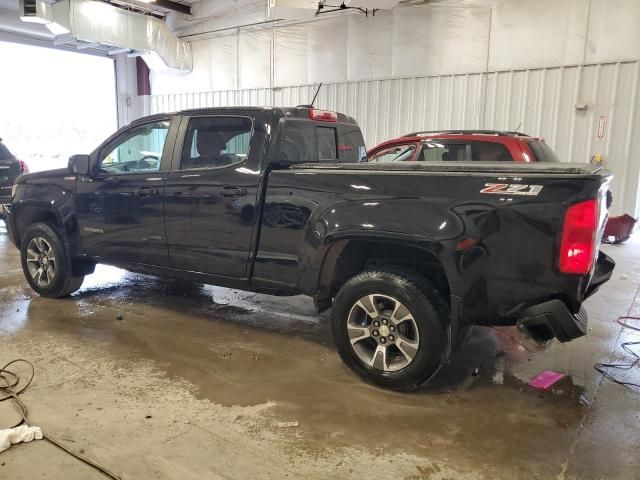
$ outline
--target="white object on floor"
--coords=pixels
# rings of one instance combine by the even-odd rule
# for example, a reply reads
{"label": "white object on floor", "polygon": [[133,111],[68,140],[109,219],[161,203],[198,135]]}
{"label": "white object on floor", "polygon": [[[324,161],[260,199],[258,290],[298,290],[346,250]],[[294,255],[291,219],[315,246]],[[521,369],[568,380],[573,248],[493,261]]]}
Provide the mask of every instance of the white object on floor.
{"label": "white object on floor", "polygon": [[43,438],[43,435],[40,427],[23,425],[10,429],[0,430],[0,453],[8,449],[12,444],[16,444],[24,442],[30,442],[33,440],[39,440]]}

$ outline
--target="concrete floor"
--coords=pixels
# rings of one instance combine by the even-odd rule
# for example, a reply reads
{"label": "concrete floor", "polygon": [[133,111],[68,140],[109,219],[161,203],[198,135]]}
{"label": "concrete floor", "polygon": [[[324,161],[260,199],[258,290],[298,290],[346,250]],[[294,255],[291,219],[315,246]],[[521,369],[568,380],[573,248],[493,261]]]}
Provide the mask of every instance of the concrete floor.
{"label": "concrete floor", "polygon": [[[590,315],[590,335],[566,345],[555,343],[543,352],[530,352],[505,334],[477,328],[472,339],[426,390],[413,394],[396,394],[365,385],[342,365],[332,345],[328,322],[314,314],[311,301],[305,298],[277,298],[206,286],[192,285],[100,267],[71,299],[51,300],[36,296],[23,279],[17,250],[10,244],[0,221],[0,365],[18,357],[31,360],[36,366],[35,382],[24,396],[35,425],[128,479],[172,479],[371,478],[409,479],[640,479],[640,395],[604,380],[593,369],[593,362],[625,359],[619,343],[640,335],[621,329],[614,319],[630,311],[640,315],[640,299],[634,301],[640,284],[640,240],[604,249],[619,262],[614,277],[587,305]],[[13,447],[0,455],[0,479],[100,479],[104,477],[41,440]],[[540,393],[525,385],[528,380],[545,368],[570,374],[550,392]],[[9,402],[0,403],[0,428],[13,422],[17,414]],[[625,375],[640,381],[638,367]]]}

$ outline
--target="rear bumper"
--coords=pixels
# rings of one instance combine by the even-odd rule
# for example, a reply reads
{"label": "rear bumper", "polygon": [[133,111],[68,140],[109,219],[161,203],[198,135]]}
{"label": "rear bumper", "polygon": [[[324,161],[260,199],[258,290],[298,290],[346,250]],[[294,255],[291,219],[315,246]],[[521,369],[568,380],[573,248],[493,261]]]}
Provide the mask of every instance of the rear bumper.
{"label": "rear bumper", "polygon": [[593,275],[585,293],[585,298],[587,298],[596,292],[599,288],[599,287],[610,279],[615,267],[615,261],[610,257],[602,252],[599,253]]}
{"label": "rear bumper", "polygon": [[[586,310],[581,305],[578,313],[574,314],[569,310],[564,302],[558,299],[554,299],[528,308],[522,311],[517,324],[518,328],[527,335],[538,341],[543,342],[555,338],[562,342],[567,342],[580,337],[586,335],[588,319]],[[615,261],[600,251],[592,278],[585,292],[584,298],[588,297],[597,291],[599,287],[610,279],[615,266]]]}
{"label": "rear bumper", "polygon": [[517,323],[518,328],[528,336],[539,342],[544,342],[555,338],[562,342],[567,342],[580,337],[586,335],[587,331],[588,316],[586,311],[582,306],[577,314],[572,314],[562,300],[554,299],[528,308],[523,311],[521,317]]}

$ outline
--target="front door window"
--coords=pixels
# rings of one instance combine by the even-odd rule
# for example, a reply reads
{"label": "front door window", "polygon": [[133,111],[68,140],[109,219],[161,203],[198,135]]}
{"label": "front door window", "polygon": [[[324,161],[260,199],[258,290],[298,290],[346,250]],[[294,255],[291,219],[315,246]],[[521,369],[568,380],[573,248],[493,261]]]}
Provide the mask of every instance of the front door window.
{"label": "front door window", "polygon": [[99,167],[99,172],[103,174],[114,175],[141,172],[155,172],[160,170],[162,152],[166,141],[170,123],[169,121],[160,121],[134,127],[105,147],[102,151]]}

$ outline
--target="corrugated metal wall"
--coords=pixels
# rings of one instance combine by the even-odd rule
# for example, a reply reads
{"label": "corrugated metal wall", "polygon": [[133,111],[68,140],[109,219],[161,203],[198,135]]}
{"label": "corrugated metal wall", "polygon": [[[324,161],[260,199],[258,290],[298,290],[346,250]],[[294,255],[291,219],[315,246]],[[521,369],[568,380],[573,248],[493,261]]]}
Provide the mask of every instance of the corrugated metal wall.
{"label": "corrugated metal wall", "polygon": [[[316,102],[317,107],[340,111],[357,119],[364,133],[367,146],[371,147],[382,141],[418,129],[473,128],[515,130],[518,126],[520,131],[545,138],[563,160],[587,163],[596,153],[603,156],[605,166],[615,172],[613,213],[637,213],[639,201],[638,183],[640,176],[640,105],[640,62],[616,63],[459,75],[327,84],[323,86]],[[290,106],[311,102],[316,86],[306,86],[160,95],[136,99],[139,114],[163,112],[190,108],[251,105],[260,106]]]}

